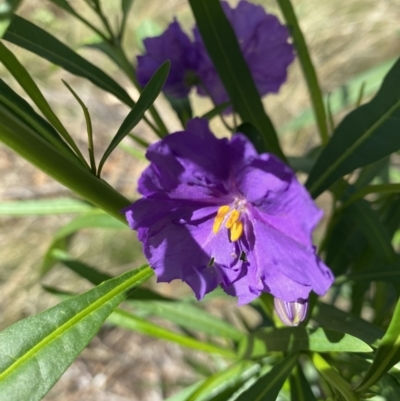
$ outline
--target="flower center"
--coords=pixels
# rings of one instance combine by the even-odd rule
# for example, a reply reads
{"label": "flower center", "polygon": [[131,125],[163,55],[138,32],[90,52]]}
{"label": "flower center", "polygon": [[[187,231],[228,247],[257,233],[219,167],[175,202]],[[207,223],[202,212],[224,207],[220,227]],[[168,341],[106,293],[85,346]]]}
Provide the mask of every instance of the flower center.
{"label": "flower center", "polygon": [[243,224],[240,220],[244,207],[244,201],[235,201],[232,207],[228,205],[224,205],[219,208],[213,224],[213,230],[214,234],[217,234],[223,223],[226,228],[230,230],[230,241],[237,241],[241,236],[243,232]]}

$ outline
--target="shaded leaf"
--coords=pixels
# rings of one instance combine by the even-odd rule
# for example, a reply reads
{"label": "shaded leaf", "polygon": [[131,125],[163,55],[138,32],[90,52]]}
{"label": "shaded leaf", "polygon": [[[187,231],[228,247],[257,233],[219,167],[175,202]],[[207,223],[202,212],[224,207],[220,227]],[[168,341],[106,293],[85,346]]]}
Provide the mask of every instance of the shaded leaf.
{"label": "shaded leaf", "polygon": [[271,352],[292,352],[299,351],[328,352],[369,352],[373,350],[365,343],[361,340],[348,334],[323,328],[312,329],[301,326],[293,327],[276,328],[270,327],[259,330],[243,338],[240,344],[239,353],[245,358],[259,358],[264,356]]}
{"label": "shaded leaf", "polygon": [[134,103],[126,91],[117,83],[100,69],[93,64],[89,62],[50,34],[32,23],[16,15],[9,28],[4,36],[5,39],[42,57],[55,64],[60,66],[71,73],[88,79],[97,86],[111,93],[128,106],[133,107]]}
{"label": "shaded leaf", "polygon": [[128,272],[117,278],[109,281],[83,294],[63,302],[52,308],[40,314],[24,319],[9,327],[0,334],[0,392],[3,399],[9,401],[31,401],[40,400],[49,390],[99,330],[103,322],[112,311],[126,296],[129,289],[140,284],[152,276],[154,272],[147,266]]}
{"label": "shaded leaf", "polygon": [[400,126],[400,60],[398,60],[387,74],[377,95],[368,103],[358,108],[345,117],[335,131],[334,135],[321,153],[307,181],[306,185],[313,197],[316,197],[341,177],[355,169],[377,161],[394,152],[400,148],[400,138],[398,134]]}
{"label": "shaded leaf", "polygon": [[290,377],[290,381],[291,401],[317,401],[315,396],[312,391],[310,385],[305,377],[300,364],[297,364],[293,370]]}
{"label": "shaded leaf", "polygon": [[275,401],[284,383],[295,365],[299,355],[296,353],[286,357],[274,366],[270,371],[263,375],[237,398],[235,401]]}

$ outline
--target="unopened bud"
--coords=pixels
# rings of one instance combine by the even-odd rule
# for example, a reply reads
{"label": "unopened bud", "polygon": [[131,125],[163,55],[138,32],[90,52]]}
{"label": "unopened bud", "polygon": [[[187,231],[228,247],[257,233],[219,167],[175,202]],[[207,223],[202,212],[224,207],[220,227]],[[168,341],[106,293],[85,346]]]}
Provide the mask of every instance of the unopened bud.
{"label": "unopened bud", "polygon": [[298,301],[291,302],[287,302],[277,298],[274,298],[274,302],[275,310],[280,319],[285,325],[290,326],[298,326],[305,318],[307,314],[308,304],[308,300],[304,300],[302,299]]}

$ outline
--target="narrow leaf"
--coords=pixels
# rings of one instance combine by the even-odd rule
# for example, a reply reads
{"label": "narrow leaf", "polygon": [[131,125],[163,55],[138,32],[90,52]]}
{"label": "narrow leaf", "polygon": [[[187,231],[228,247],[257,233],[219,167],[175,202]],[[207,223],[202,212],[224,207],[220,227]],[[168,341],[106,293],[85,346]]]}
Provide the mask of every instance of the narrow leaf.
{"label": "narrow leaf", "polygon": [[290,0],[277,0],[286,21],[288,27],[292,35],[294,43],[300,63],[307,85],[311,98],[314,112],[322,141],[324,143],[328,142],[329,138],[328,133],[326,114],[322,96],[316,72],[311,59],[306,42],[300,27],[294,10]]}
{"label": "narrow leaf", "polygon": [[238,112],[243,122],[251,123],[261,133],[264,144],[264,151],[268,151],[274,153],[284,160],[284,156],[280,148],[276,133],[271,121],[265,112],[257,89],[245,60],[242,54],[233,29],[223,11],[219,0],[189,0],[198,27],[206,48],[211,58],[223,84],[232,102],[235,111]]}
{"label": "narrow leaf", "polygon": [[315,396],[312,391],[310,385],[305,377],[300,364],[297,364],[293,370],[290,379],[291,401],[317,401]]}
{"label": "narrow leaf", "polygon": [[295,365],[299,355],[296,353],[286,357],[272,368],[269,372],[262,376],[252,385],[239,396],[235,401],[275,401],[284,383]]}
{"label": "narrow leaf", "polygon": [[366,390],[379,380],[382,376],[385,373],[393,366],[400,361],[400,300],[399,300],[394,311],[392,319],[386,332],[379,344],[379,346],[376,352],[372,363],[369,369],[366,373],[361,382],[355,390],[361,393]]}
{"label": "narrow leaf", "polygon": [[19,216],[44,215],[48,215],[72,213],[86,213],[94,209],[93,207],[86,203],[70,198],[59,198],[55,199],[45,199],[29,200],[6,202],[0,203],[0,215],[9,216]]}
{"label": "narrow leaf", "polygon": [[14,15],[13,13],[16,11],[22,1],[23,0],[4,0],[0,5],[0,39],[2,38],[8,27]]}
{"label": "narrow leaf", "polygon": [[355,169],[377,161],[400,149],[400,138],[398,134],[400,126],[400,60],[398,60],[391,69],[385,78],[380,89],[374,98],[368,103],[358,108],[345,117],[336,129],[334,135],[321,153],[308,179],[306,186],[315,198],[341,177]]}
{"label": "narrow leaf", "polygon": [[97,86],[111,93],[128,106],[133,107],[134,103],[125,90],[111,78],[100,69],[93,64],[89,62],[50,34],[32,23],[16,15],[9,28],[4,36],[5,39],[42,57],[55,64],[60,66],[71,73],[88,79]]}
{"label": "narrow leaf", "polygon": [[42,94],[40,90],[25,68],[8,48],[0,42],[0,60],[7,69],[13,76],[47,119],[58,131],[64,139],[67,142],[80,158],[85,165],[86,163],[79,149],[68,132],[53,111],[47,101]]}
{"label": "narrow leaf", "polygon": [[219,115],[226,109],[230,106],[231,106],[231,103],[229,102],[225,102],[215,107],[206,113],[201,116],[201,118],[204,118],[210,121],[210,120]]}
{"label": "narrow leaf", "polygon": [[79,163],[81,163],[76,155],[72,151],[70,147],[64,141],[54,127],[50,124],[32,108],[28,102],[27,102],[8,86],[4,81],[0,79],[0,102],[8,108],[14,113],[19,116],[20,119],[29,125],[44,138],[56,147],[73,161]]}
{"label": "narrow leaf", "polygon": [[137,102],[125,119],[105,152],[99,164],[98,171],[98,176],[100,176],[103,165],[109,156],[122,140],[140,121],[144,116],[144,114],[154,102],[161,91],[169,72],[170,65],[169,61],[165,61],[154,74],[143,90]]}
{"label": "narrow leaf", "polygon": [[301,326],[297,327],[286,327],[278,329],[271,327],[259,330],[243,338],[239,347],[240,355],[246,358],[259,358],[264,356],[271,352],[288,352],[303,351],[326,352],[372,352],[371,348],[361,340],[348,334],[323,328],[311,329]]}
{"label": "narrow leaf", "polygon": [[28,125],[17,116],[0,103],[0,140],[28,161],[64,185],[72,190],[79,196],[85,199],[94,205],[104,210],[112,216],[125,223],[125,218],[119,211],[130,204],[129,200],[116,191],[108,184],[94,175],[87,169],[83,168],[82,165],[74,163],[56,148],[43,138]]}
{"label": "narrow leaf", "polygon": [[3,399],[9,401],[33,401],[40,400],[49,390],[99,330],[102,323],[119,303],[126,297],[128,290],[150,278],[154,274],[148,266],[144,266],[107,282],[92,290],[63,302],[52,308],[38,315],[27,318],[11,326],[0,333],[0,392]]}

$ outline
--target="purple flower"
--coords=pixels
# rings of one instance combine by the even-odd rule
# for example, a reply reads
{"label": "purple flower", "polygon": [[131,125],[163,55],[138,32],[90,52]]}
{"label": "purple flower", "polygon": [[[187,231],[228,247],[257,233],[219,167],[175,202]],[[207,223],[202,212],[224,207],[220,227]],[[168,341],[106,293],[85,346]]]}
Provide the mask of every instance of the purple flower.
{"label": "purple flower", "polygon": [[131,228],[138,231],[139,240],[143,243],[144,251],[160,282],[169,282],[174,279],[181,279],[191,287],[199,300],[219,285],[229,294],[238,297],[239,304],[248,303],[265,291],[284,301],[291,302],[307,299],[311,290],[322,296],[333,282],[332,273],[317,256],[310,235],[323,214],[313,202],[305,188],[298,182],[292,170],[274,156],[266,153],[259,155],[246,137],[241,134],[234,135],[232,139],[217,139],[208,128],[207,121],[199,118],[187,122],[187,130],[172,134],[149,147],[147,154],[150,164],[143,173],[139,181],[139,192],[144,196],[124,210]]}
{"label": "purple flower", "polygon": [[195,75],[193,71],[197,65],[198,59],[197,51],[188,37],[182,30],[178,22],[174,20],[163,34],[157,37],[144,39],[144,45],[146,49],[146,54],[142,56],[138,56],[137,77],[141,86],[145,86],[161,64],[167,60],[171,62],[169,75],[163,89],[166,94],[178,98],[183,98],[187,96],[193,83],[193,79]]}
{"label": "purple flower", "polygon": [[[144,39],[146,54],[138,57],[137,75],[140,84],[144,86],[162,63],[169,59],[171,63],[170,72],[163,90],[167,95],[178,98],[183,98],[187,96],[192,86],[196,86],[199,94],[205,96],[210,96],[216,105],[230,100],[205,48],[197,28],[194,29],[195,40],[193,44],[188,36],[183,32],[178,22],[174,20],[163,34],[157,37]],[[287,78],[287,68],[294,58],[293,46],[288,42],[289,34],[287,28],[281,24],[275,16],[266,13],[262,7],[243,0],[238,3],[237,9],[232,9],[227,2],[221,2],[224,12],[231,23],[238,39],[242,52],[261,96],[271,92],[276,93]]]}
{"label": "purple flower", "polygon": [[[294,52],[292,44],[288,43],[289,33],[286,27],[273,15],[267,14],[262,6],[252,4],[243,0],[238,3],[236,8],[232,9],[226,1],[221,2],[222,7],[236,34],[242,52],[261,97],[269,93],[276,93],[287,78],[287,68],[294,59]],[[220,104],[229,100],[228,96],[223,85],[205,48],[198,29],[194,28],[195,44],[199,52],[199,61],[196,71],[202,83],[198,88],[198,94],[211,96],[215,104]]]}

